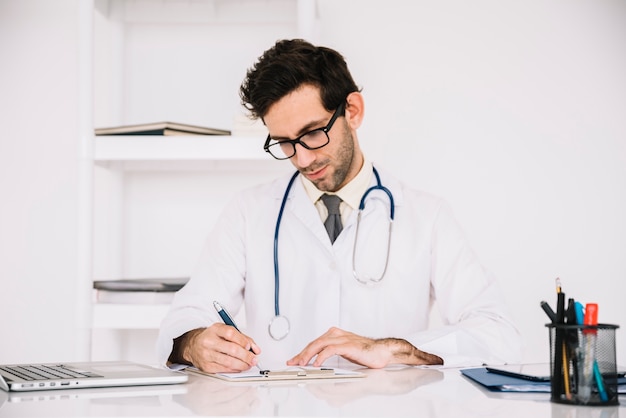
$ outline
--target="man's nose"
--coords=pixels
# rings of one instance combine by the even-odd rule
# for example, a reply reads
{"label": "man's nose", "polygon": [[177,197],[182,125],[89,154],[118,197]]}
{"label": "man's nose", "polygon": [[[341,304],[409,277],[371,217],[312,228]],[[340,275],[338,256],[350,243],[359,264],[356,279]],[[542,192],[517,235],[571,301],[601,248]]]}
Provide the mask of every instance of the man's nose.
{"label": "man's nose", "polygon": [[314,150],[310,150],[306,148],[300,144],[296,144],[296,152],[295,156],[298,167],[308,167],[315,159],[315,154]]}

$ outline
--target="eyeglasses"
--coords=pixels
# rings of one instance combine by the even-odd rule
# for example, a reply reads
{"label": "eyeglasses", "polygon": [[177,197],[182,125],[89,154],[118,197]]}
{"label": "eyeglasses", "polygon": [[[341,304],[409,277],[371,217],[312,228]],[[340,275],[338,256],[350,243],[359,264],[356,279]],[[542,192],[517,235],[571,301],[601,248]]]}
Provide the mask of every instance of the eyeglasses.
{"label": "eyeglasses", "polygon": [[270,153],[275,159],[282,160],[292,158],[296,153],[296,143],[309,150],[313,150],[321,148],[327,145],[330,141],[328,134],[334,123],[339,116],[343,114],[345,107],[345,102],[341,102],[343,103],[336,109],[329,122],[325,127],[315,129],[305,133],[293,140],[287,139],[273,139],[269,134],[263,147],[265,151]]}

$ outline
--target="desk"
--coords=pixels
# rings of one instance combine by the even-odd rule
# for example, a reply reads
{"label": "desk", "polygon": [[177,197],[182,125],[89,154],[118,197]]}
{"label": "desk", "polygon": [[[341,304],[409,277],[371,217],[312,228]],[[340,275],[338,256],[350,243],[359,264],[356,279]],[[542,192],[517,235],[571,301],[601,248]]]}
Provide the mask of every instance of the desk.
{"label": "desk", "polygon": [[181,385],[107,389],[81,389],[13,394],[0,391],[0,417],[20,418],[25,417],[184,417],[198,415],[207,416],[374,417],[492,417],[611,418],[626,417],[626,405],[607,407],[585,407],[549,403],[549,394],[506,394],[489,392],[461,376],[458,369],[437,369],[400,368],[384,370],[366,370],[367,378],[357,379],[292,382],[233,383],[202,376],[190,376],[189,382]]}

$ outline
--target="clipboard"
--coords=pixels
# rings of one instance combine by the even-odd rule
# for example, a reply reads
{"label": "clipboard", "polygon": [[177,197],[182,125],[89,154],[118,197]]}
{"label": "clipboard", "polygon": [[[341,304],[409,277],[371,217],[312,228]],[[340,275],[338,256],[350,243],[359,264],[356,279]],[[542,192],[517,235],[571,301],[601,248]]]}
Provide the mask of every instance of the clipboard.
{"label": "clipboard", "polygon": [[185,371],[215,378],[231,382],[251,382],[266,381],[289,380],[308,380],[331,379],[359,378],[366,377],[366,374],[357,371],[333,368],[317,367],[290,367],[285,369],[275,370],[260,370],[254,368],[244,372],[236,373],[206,373],[194,367],[187,367]]}

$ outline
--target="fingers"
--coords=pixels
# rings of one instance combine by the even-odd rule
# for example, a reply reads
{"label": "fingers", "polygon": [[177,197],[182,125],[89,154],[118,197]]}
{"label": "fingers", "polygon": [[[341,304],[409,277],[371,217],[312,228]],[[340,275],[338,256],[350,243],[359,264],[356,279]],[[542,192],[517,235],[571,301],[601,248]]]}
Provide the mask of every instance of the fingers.
{"label": "fingers", "polygon": [[261,352],[260,348],[252,339],[237,331],[234,327],[223,324],[216,323],[197,334],[189,341],[188,351],[188,355],[195,366],[206,372],[214,373],[217,372],[237,372],[247,370],[257,364],[256,354]]}
{"label": "fingers", "polygon": [[354,348],[351,340],[358,337],[351,333],[332,327],[327,332],[310,343],[298,354],[291,359],[287,361],[287,365],[298,366],[308,365],[315,356],[314,366],[319,367],[329,358],[335,355],[339,355],[343,356],[348,354]]}
{"label": "fingers", "polygon": [[322,366],[326,360],[335,355],[340,356],[356,364],[371,368],[381,368],[386,366],[392,362],[394,348],[384,340],[376,340],[369,338],[360,336],[337,328],[331,328],[326,333],[310,343],[298,354],[288,361],[286,365],[297,366],[303,366],[309,364],[314,356],[315,359],[312,365],[318,367]]}

